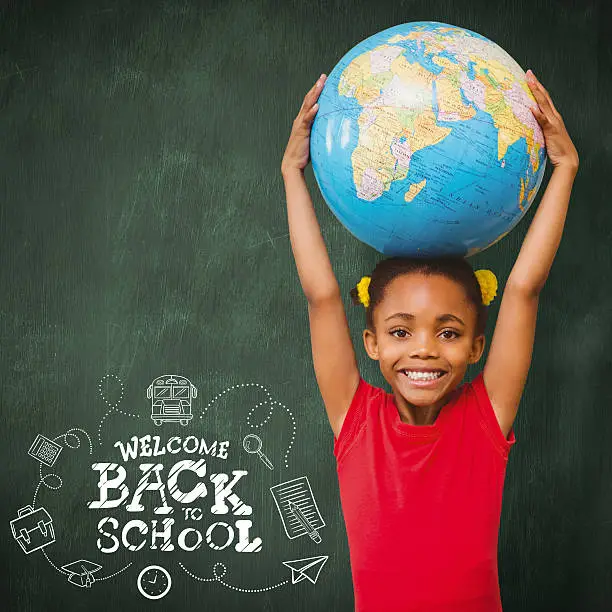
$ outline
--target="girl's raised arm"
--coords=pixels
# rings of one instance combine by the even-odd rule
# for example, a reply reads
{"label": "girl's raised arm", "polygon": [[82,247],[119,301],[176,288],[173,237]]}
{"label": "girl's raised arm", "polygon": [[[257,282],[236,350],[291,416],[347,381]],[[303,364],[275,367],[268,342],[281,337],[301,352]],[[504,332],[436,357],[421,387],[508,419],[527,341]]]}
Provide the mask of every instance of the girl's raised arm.
{"label": "girl's raised arm", "polygon": [[527,82],[538,104],[531,109],[544,134],[548,157],[553,165],[554,169],[547,188],[529,228],[506,284],[489,352],[483,373],[483,380],[502,431],[507,437],[514,422],[530,367],[535,333],[539,296],[545,284],[562,238],[572,187],[579,167],[579,156],[562,119],[547,91],[529,70]]}
{"label": "girl's raised arm", "polygon": [[339,286],[332,268],[304,177],[304,169],[310,161],[310,135],[312,123],[318,109],[316,102],[322,89],[325,79],[323,74],[306,96],[294,123],[281,166],[286,191],[288,220],[291,244],[301,284],[308,303],[312,350],[315,373],[319,388],[334,435],[338,437],[347,412],[359,382],[359,373]]}

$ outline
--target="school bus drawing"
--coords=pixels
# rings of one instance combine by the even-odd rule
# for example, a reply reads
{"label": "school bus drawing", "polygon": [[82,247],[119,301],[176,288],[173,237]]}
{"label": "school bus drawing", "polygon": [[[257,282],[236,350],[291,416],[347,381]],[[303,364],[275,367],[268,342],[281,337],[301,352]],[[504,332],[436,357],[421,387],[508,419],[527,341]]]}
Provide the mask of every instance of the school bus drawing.
{"label": "school bus drawing", "polygon": [[159,426],[165,422],[179,422],[185,427],[193,417],[192,410],[192,400],[197,397],[197,389],[187,378],[177,375],[164,375],[155,379],[149,386],[147,390],[147,398],[151,400],[151,417],[155,425]]}

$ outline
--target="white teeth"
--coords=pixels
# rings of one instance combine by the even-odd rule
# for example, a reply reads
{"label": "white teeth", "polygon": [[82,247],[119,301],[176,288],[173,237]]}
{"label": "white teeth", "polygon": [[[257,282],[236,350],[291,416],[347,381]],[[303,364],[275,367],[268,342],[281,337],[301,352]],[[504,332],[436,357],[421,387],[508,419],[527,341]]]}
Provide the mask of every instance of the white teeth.
{"label": "white teeth", "polygon": [[436,372],[415,372],[407,370],[403,370],[403,372],[408,378],[416,380],[433,380],[442,376],[444,373],[440,371]]}

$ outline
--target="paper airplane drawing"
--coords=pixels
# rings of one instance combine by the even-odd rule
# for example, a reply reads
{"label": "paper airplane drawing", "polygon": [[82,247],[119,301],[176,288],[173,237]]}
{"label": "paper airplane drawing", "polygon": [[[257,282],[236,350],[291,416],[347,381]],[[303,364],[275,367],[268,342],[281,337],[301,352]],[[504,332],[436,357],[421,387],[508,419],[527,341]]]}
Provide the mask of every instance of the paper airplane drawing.
{"label": "paper airplane drawing", "polygon": [[329,556],[318,556],[307,558],[283,562],[284,565],[291,569],[292,575],[292,585],[305,579],[309,580],[313,584],[315,584],[319,576],[320,572],[327,560]]}

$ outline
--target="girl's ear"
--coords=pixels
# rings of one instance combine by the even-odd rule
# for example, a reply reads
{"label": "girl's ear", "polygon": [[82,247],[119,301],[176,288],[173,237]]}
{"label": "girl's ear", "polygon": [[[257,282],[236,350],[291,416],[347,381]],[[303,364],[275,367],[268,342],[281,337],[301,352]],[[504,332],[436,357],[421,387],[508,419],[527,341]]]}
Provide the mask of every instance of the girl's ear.
{"label": "girl's ear", "polygon": [[468,361],[469,364],[477,363],[480,359],[484,351],[486,339],[484,334],[475,337],[472,345],[472,349]]}
{"label": "girl's ear", "polygon": [[376,336],[374,332],[366,328],[363,332],[363,336],[364,346],[367,353],[370,358],[374,360],[378,361],[379,357],[378,346]]}

